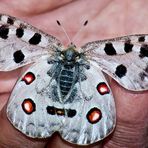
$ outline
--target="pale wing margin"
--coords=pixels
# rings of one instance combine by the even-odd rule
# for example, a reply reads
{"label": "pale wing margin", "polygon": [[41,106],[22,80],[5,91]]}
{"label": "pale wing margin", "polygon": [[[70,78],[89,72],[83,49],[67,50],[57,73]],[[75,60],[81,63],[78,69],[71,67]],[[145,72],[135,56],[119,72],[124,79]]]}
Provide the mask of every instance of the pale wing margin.
{"label": "pale wing margin", "polygon": [[1,14],[0,17],[0,71],[9,71],[33,62],[44,55],[50,54],[48,55],[50,56],[52,52],[58,49],[62,46],[59,40],[52,36],[47,34],[28,24],[20,20],[10,16]]}
{"label": "pale wing margin", "polygon": [[82,49],[89,60],[93,60],[94,61],[100,66],[101,70],[108,74],[109,75],[113,78],[121,85],[127,89],[131,90],[136,91],[148,90],[148,35],[147,35],[141,34],[143,35],[133,35],[116,38],[107,40],[98,41],[87,43],[86,45],[82,46]]}

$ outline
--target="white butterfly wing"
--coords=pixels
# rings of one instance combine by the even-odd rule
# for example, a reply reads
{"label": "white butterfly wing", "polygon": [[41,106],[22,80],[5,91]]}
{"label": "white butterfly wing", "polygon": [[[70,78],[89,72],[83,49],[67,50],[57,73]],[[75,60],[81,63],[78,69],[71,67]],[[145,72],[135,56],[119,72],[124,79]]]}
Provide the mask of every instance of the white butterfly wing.
{"label": "white butterfly wing", "polygon": [[121,85],[127,89],[135,91],[146,90],[148,89],[148,35],[132,35],[134,36],[129,36],[112,39],[108,40],[92,42],[85,45],[82,48],[89,59],[94,61],[99,65],[102,70],[113,78]]}
{"label": "white butterfly wing", "polygon": [[56,81],[48,75],[48,71],[52,69],[51,64],[47,64],[47,58],[43,59],[37,63],[33,64],[18,81],[15,86],[9,100],[7,107],[7,114],[8,118],[13,125],[19,130],[26,135],[30,137],[36,138],[43,138],[51,136],[54,132],[58,131],[64,139],[72,143],[83,145],[91,144],[100,140],[104,138],[111,133],[115,126],[115,119],[116,117],[114,100],[110,89],[102,73],[99,69],[99,67],[92,64],[90,69],[86,71],[86,78],[88,79],[76,84],[70,97],[67,102],[61,103],[58,98],[58,89]]}
{"label": "white butterfly wing", "polygon": [[115,105],[111,90],[102,72],[103,71],[115,79],[120,84],[127,89],[136,91],[148,89],[148,35],[137,35],[124,37],[101,41],[92,42],[83,46],[84,54],[91,64],[90,69],[86,70],[84,74],[85,80],[79,80],[75,85],[67,101],[62,103],[59,97],[59,86],[57,86],[56,78],[50,75],[56,71],[56,75],[59,71],[54,67],[52,67],[52,56],[57,61],[59,56],[55,56],[62,46],[60,42],[52,36],[48,35],[26,23],[6,15],[0,15],[0,71],[9,71],[21,67],[30,63],[37,62],[33,64],[17,82],[10,97],[7,108],[7,115],[12,124],[19,130],[30,137],[37,138],[35,137],[42,138],[51,136],[56,131],[58,131],[64,139],[72,143],[83,145],[85,145],[93,143],[103,139],[113,131],[116,121],[116,116]]}
{"label": "white butterfly wing", "polygon": [[22,21],[10,16],[6,15],[0,15],[0,71],[9,71],[36,61],[43,55],[49,54],[49,56],[54,49],[54,52],[58,46],[60,49],[61,43],[56,38],[50,35],[48,35],[32,26]]}
{"label": "white butterfly wing", "polygon": [[104,138],[112,132],[115,126],[116,120],[116,116],[115,105],[111,90],[103,74],[100,70],[98,66],[93,63],[91,63],[90,69],[85,71],[85,76],[86,74],[87,79],[76,84],[73,90],[75,95],[72,96],[73,100],[72,102],[67,104],[65,103],[64,105],[65,109],[70,109],[76,112],[74,116],[70,118],[66,117],[65,120],[64,125],[61,130],[60,132],[63,138],[69,142],[81,145],[85,145],[89,144],[94,143]]}
{"label": "white butterfly wing", "polygon": [[[47,74],[47,72],[51,67],[51,65],[47,64],[47,60],[46,57],[43,61],[43,59],[37,63],[33,64],[18,81],[15,86],[9,99],[9,101],[7,107],[7,116],[11,123],[19,130],[26,135],[30,137],[37,138],[35,137],[42,138],[43,138],[51,136],[53,132],[58,131],[59,129],[62,125],[62,118],[64,117],[59,118],[58,116],[54,114],[55,109],[52,107],[55,106],[55,101],[51,93],[51,89],[56,89],[51,87],[54,86],[55,88],[55,80],[51,80],[53,79]],[[56,103],[56,105],[60,108],[62,108],[60,104]]]}

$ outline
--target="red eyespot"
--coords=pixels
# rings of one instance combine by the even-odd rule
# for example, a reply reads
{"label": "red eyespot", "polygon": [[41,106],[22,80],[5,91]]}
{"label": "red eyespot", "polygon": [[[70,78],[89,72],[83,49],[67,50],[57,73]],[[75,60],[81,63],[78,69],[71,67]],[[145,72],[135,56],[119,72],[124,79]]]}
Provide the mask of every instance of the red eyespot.
{"label": "red eyespot", "polygon": [[105,84],[107,83],[102,82],[97,85],[97,90],[101,95],[108,94],[110,91],[107,85]]}
{"label": "red eyespot", "polygon": [[87,116],[86,116],[88,120],[91,124],[95,124],[95,123],[99,122],[99,121],[102,117],[102,115],[101,110],[95,107],[96,108],[92,108],[87,114]]}
{"label": "red eyespot", "polygon": [[23,81],[28,85],[32,83],[35,79],[35,75],[31,72],[30,72],[26,73],[26,75],[22,78],[22,82]]}
{"label": "red eyespot", "polygon": [[34,102],[32,101],[34,100],[29,99],[25,99],[22,104],[22,108],[26,114],[31,114],[36,110],[36,106]]}

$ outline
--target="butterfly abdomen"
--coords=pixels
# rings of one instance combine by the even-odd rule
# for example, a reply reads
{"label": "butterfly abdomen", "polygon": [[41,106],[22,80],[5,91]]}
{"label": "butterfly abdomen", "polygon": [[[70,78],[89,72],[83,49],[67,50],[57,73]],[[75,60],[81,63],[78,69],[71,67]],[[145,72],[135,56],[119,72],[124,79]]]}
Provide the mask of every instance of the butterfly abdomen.
{"label": "butterfly abdomen", "polygon": [[64,68],[61,72],[59,78],[60,91],[63,98],[64,97],[69,93],[69,92],[73,84],[74,77],[74,73],[72,69],[70,69]]}

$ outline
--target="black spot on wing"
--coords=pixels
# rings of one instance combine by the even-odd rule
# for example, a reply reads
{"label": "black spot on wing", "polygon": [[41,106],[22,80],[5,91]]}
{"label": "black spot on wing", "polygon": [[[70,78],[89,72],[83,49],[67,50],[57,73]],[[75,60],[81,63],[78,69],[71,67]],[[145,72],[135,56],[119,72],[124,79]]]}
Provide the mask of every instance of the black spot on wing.
{"label": "black spot on wing", "polygon": [[142,81],[144,81],[147,76],[148,78],[148,74],[144,73],[146,72],[141,72],[139,75]]}
{"label": "black spot on wing", "polygon": [[133,47],[133,44],[129,43],[131,42],[126,42],[124,46],[124,51],[127,53],[131,52]]}
{"label": "black spot on wing", "polygon": [[148,64],[145,69],[145,72],[148,73]]}
{"label": "black spot on wing", "polygon": [[143,82],[147,77],[148,79],[148,64],[145,69],[140,73],[139,74],[140,77]]}
{"label": "black spot on wing", "polygon": [[127,71],[127,69],[122,63],[120,66],[119,64],[116,68],[115,74],[120,78],[121,78],[126,75]]}
{"label": "black spot on wing", "polygon": [[112,43],[106,43],[105,46],[104,50],[107,55],[116,55],[116,51],[115,48],[114,48]]}
{"label": "black spot on wing", "polygon": [[7,26],[3,25],[0,27],[0,37],[3,39],[7,39],[8,38],[9,28]]}
{"label": "black spot on wing", "polygon": [[66,110],[67,112],[67,116],[72,118],[73,117],[76,115],[76,110],[70,109]]}
{"label": "black spot on wing", "polygon": [[19,63],[23,61],[25,57],[22,51],[21,50],[17,50],[19,51],[14,52],[13,57],[14,57],[14,61],[17,63]]}
{"label": "black spot on wing", "polygon": [[144,58],[144,57],[148,57],[148,45],[144,45],[140,48],[140,52],[139,57]]}
{"label": "black spot on wing", "polygon": [[24,35],[24,30],[21,26],[20,28],[17,28],[16,31],[16,35],[19,39],[20,38]]}
{"label": "black spot on wing", "polygon": [[8,24],[13,25],[14,23],[14,19],[10,17],[8,17],[7,22]]}
{"label": "black spot on wing", "polygon": [[[57,108],[53,106],[47,106],[47,108],[46,109],[48,114],[53,115],[63,116],[67,115],[67,117],[71,118],[75,116],[76,114],[76,110],[70,109]],[[65,112],[66,110],[66,114]]]}
{"label": "black spot on wing", "polygon": [[55,107],[53,106],[47,106],[46,111],[47,109],[47,113],[51,115],[55,115],[56,113]]}
{"label": "black spot on wing", "polygon": [[31,39],[29,41],[30,44],[36,45],[40,43],[41,39],[41,35],[39,33],[35,33]]}
{"label": "black spot on wing", "polygon": [[145,37],[144,36],[140,36],[138,39],[139,42],[144,42],[145,41]]}

